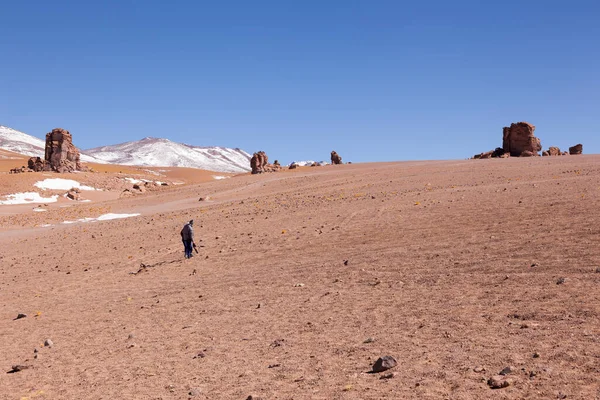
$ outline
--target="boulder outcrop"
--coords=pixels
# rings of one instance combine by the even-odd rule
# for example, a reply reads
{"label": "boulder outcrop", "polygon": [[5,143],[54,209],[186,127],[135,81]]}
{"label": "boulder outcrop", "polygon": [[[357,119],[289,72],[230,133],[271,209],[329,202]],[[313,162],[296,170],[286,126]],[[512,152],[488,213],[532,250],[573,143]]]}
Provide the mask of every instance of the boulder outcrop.
{"label": "boulder outcrop", "polygon": [[581,144],[577,144],[577,145],[570,147],[569,148],[569,154],[572,155],[581,155],[583,151],[583,145]]}
{"label": "boulder outcrop", "polygon": [[252,172],[252,174],[256,174],[265,172],[265,165],[266,167],[268,161],[268,157],[264,151],[260,151],[255,153],[254,152],[253,156],[250,161]]}
{"label": "boulder outcrop", "polygon": [[551,156],[560,156],[562,153],[560,149],[560,148],[551,146],[548,150],[548,155]]}
{"label": "boulder outcrop", "polygon": [[31,157],[28,161],[28,168],[33,171],[38,172],[43,171],[45,167],[45,162],[39,157]]}
{"label": "boulder outcrop", "polygon": [[334,165],[342,164],[342,158],[336,151],[332,151],[331,154],[331,163]]}
{"label": "boulder outcrop", "polygon": [[80,157],[80,151],[72,144],[72,136],[67,130],[59,128],[54,129],[46,135],[45,152],[45,161],[44,170],[52,170],[58,172],[69,172],[81,170]]}
{"label": "boulder outcrop", "polygon": [[257,174],[267,172],[276,172],[281,170],[282,168],[277,159],[274,164],[268,164],[268,158],[267,154],[263,151],[258,152],[254,153],[250,161],[250,165],[252,170],[252,174]]}
{"label": "boulder outcrop", "polygon": [[[524,152],[530,152],[533,156],[538,155],[538,152],[542,150],[541,142],[540,139],[534,136],[535,126],[526,122],[517,122],[519,123],[514,123],[509,127],[503,127],[503,148],[505,152],[510,153],[511,156],[522,156]],[[528,156],[529,156],[529,153],[524,153]]]}

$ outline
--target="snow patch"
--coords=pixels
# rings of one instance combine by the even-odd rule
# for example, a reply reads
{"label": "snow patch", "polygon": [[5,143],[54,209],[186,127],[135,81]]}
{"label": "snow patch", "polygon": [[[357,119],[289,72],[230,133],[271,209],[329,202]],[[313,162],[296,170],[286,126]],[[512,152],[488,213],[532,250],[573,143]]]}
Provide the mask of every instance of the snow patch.
{"label": "snow patch", "polygon": [[0,205],[11,205],[20,204],[39,203],[43,203],[56,202],[58,198],[58,195],[54,195],[48,198],[42,197],[39,193],[35,192],[25,192],[23,193],[19,193],[7,195],[5,196],[6,200],[0,200]]}
{"label": "snow patch", "polygon": [[228,176],[211,176],[216,180],[221,180],[231,178]]}
{"label": "snow patch", "polygon": [[109,213],[107,214],[103,214],[96,218],[91,218],[91,217],[79,219],[74,221],[63,221],[63,224],[72,224],[80,222],[89,222],[104,221],[116,219],[120,219],[133,217],[141,215],[139,213],[131,214],[121,214]]}
{"label": "snow patch", "polygon": [[34,208],[33,211],[36,212],[47,212],[47,209],[38,208]]}
{"label": "snow patch", "polygon": [[72,188],[77,188],[81,190],[98,190],[93,187],[82,185],[78,182],[74,180],[65,179],[59,178],[49,178],[42,181],[39,181],[34,184],[35,187],[46,190],[48,189],[53,190],[68,190]]}

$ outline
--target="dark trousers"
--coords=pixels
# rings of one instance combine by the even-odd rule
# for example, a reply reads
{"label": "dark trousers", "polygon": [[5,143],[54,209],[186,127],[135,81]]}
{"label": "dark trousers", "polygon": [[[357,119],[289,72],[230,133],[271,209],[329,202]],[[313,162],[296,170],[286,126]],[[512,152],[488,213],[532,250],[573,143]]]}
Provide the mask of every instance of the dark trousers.
{"label": "dark trousers", "polygon": [[192,255],[193,248],[192,244],[192,240],[182,240],[184,245],[185,258],[190,258],[194,255]]}

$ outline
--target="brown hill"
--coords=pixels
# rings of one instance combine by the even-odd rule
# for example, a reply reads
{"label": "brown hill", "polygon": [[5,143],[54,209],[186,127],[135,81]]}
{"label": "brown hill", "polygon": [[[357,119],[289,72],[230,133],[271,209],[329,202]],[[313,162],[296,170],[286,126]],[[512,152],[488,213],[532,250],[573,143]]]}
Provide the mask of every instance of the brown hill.
{"label": "brown hill", "polygon": [[[0,398],[34,398],[245,399],[250,395],[266,399],[475,398],[594,398],[597,394],[599,312],[600,252],[597,247],[600,157],[585,155],[578,157],[512,158],[499,164],[462,161],[387,163],[298,169],[279,174],[245,175],[193,185],[173,186],[139,196],[48,210],[43,217],[52,227],[40,228],[40,217],[29,210],[0,219],[0,341],[1,366],[7,373],[15,365],[30,367],[0,376]],[[196,257],[185,261],[179,233],[184,222],[193,218],[200,250]],[[139,217],[94,223],[60,224],[67,211],[87,218],[106,213],[141,213]],[[387,380],[369,372],[377,358],[390,355],[398,361]],[[491,390],[487,379],[509,366],[506,389]]]}

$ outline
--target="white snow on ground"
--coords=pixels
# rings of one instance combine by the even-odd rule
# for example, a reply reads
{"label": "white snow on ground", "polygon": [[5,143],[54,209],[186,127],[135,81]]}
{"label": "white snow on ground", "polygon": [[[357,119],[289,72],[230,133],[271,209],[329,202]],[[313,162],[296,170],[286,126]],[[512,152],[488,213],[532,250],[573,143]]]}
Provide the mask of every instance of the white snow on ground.
{"label": "white snow on ground", "polygon": [[35,192],[26,192],[22,193],[18,193],[5,196],[6,200],[0,200],[0,205],[14,205],[18,204],[41,203],[45,203],[56,202],[58,198],[58,195],[54,195],[48,198],[41,197],[39,193]]}
{"label": "white snow on ground", "polygon": [[133,184],[137,184],[142,182],[142,180],[137,179],[129,177],[126,177],[123,179]]}
{"label": "white snow on ground", "polygon": [[33,211],[36,212],[47,212],[47,210],[46,209],[38,208],[34,208]]}
{"label": "white snow on ground", "polygon": [[214,176],[212,177],[216,180],[221,180],[226,179],[231,177],[225,176]]}
{"label": "white snow on ground", "polygon": [[64,221],[63,224],[71,224],[81,222],[89,222],[104,221],[109,220],[126,218],[138,216],[140,215],[139,213],[133,214],[121,214],[110,213],[106,214],[103,214],[96,218],[84,218],[73,221]]}
{"label": "white snow on ground", "polygon": [[35,183],[34,186],[44,190],[48,189],[53,190],[68,190],[72,188],[77,188],[81,190],[98,190],[93,187],[82,185],[78,182],[73,180],[58,178],[50,178]]}

